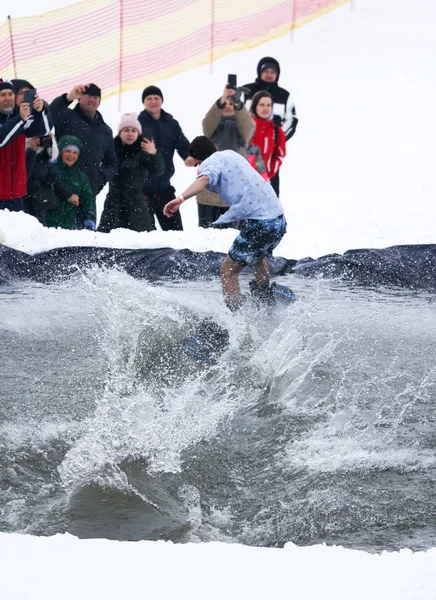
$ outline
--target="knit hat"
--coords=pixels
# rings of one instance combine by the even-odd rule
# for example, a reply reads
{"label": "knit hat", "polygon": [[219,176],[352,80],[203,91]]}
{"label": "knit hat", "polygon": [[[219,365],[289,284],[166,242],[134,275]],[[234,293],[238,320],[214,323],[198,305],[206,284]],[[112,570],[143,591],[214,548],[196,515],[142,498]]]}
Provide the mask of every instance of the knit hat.
{"label": "knit hat", "polygon": [[35,89],[33,85],[28,81],[23,79],[12,79],[11,82],[12,83],[15,94],[17,94],[21,89],[26,88],[31,89]]}
{"label": "knit hat", "polygon": [[212,140],[207,137],[203,135],[204,136],[197,136],[191,143],[189,149],[189,155],[193,158],[202,161],[206,159],[218,150]]}
{"label": "knit hat", "polygon": [[78,146],[73,144],[68,144],[64,146],[61,151],[61,154],[66,151],[68,150],[72,150],[78,152],[76,153],[80,154],[80,150]]}
{"label": "knit hat", "polygon": [[262,63],[260,67],[260,72],[262,72],[267,69],[273,69],[277,74],[277,66],[275,63],[271,62],[264,62],[266,63]]}
{"label": "knit hat", "polygon": [[92,83],[85,87],[85,89],[84,94],[101,98],[101,88],[99,88],[96,84]]}
{"label": "knit hat", "polygon": [[136,113],[132,112],[133,113],[126,113],[122,115],[118,128],[118,133],[120,133],[124,128],[129,127],[135,128],[141,135],[142,128]]}
{"label": "knit hat", "polygon": [[278,61],[274,58],[269,56],[267,56],[260,59],[257,66],[257,74],[259,78],[262,72],[266,69],[270,68],[274,70],[277,74],[277,81],[280,76],[280,65]]}
{"label": "knit hat", "polygon": [[0,78],[0,91],[8,89],[14,91],[13,85],[10,80],[5,80]]}
{"label": "knit hat", "polygon": [[161,89],[156,86],[152,85],[145,88],[142,93],[142,102],[144,102],[144,99],[148,96],[152,95],[156,95],[161,97],[163,102],[163,95]]}

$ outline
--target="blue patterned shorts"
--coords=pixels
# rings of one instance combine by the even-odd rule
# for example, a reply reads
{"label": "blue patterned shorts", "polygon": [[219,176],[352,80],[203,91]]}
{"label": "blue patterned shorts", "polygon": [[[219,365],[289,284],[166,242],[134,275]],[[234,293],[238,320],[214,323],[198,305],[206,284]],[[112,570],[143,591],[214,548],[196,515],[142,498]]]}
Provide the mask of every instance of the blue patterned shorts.
{"label": "blue patterned shorts", "polygon": [[265,220],[253,220],[251,219],[240,221],[240,232],[229,251],[229,255],[232,260],[240,264],[252,266],[260,260],[271,254],[283,237],[286,231],[286,221],[283,215],[276,218]]}

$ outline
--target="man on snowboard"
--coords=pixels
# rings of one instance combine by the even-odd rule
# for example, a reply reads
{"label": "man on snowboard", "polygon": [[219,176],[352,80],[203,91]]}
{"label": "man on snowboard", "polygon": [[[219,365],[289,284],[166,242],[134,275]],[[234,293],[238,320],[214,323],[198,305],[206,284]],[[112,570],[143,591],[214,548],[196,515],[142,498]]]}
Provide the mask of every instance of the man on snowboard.
{"label": "man on snowboard", "polygon": [[190,185],[184,193],[165,205],[164,214],[168,217],[173,216],[183,202],[201,192],[205,188],[218,194],[231,208],[211,225],[217,227],[230,223],[239,222],[240,233],[235,240],[221,268],[221,276],[225,303],[231,311],[236,311],[243,302],[239,284],[239,274],[246,265],[254,267],[254,280],[250,282],[251,294],[264,303],[273,303],[273,293],[269,284],[270,275],[268,264],[265,257],[272,254],[273,249],[278,245],[286,231],[286,224],[283,207],[271,186],[253,168],[244,157],[231,150],[218,151],[213,142],[205,136],[197,136],[189,147],[189,154],[200,166],[197,179]]}

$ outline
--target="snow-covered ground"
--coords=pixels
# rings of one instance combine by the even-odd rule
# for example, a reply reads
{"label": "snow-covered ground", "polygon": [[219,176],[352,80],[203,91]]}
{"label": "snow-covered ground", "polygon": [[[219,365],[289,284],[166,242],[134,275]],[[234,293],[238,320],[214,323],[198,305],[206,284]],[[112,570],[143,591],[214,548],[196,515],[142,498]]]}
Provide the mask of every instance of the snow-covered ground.
{"label": "snow-covered ground", "polygon": [[[201,121],[209,106],[220,94],[228,72],[236,72],[240,83],[253,81],[257,60],[271,54],[282,63],[281,85],[291,90],[300,121],[296,136],[288,143],[288,155],[281,173],[281,191],[290,229],[276,252],[288,258],[313,257],[354,248],[435,242],[436,206],[436,183],[433,175],[436,92],[436,37],[434,33],[436,6],[433,0],[357,0],[294,32],[292,43],[289,35],[250,50],[228,56],[214,65],[212,76],[206,66],[158,83],[165,94],[164,108],[175,115],[190,139],[201,132]],[[16,600],[26,598],[50,600],[112,598],[197,598],[256,599],[288,597],[306,599],[436,600],[436,549],[423,553],[403,552],[379,555],[322,546],[299,548],[290,544],[283,549],[250,548],[216,543],[179,546],[162,542],[114,542],[103,540],[78,540],[67,535],[50,538],[0,534],[0,552],[2,568],[1,598]],[[30,216],[3,211],[0,215],[0,240],[14,248],[32,253],[60,246],[94,245],[135,248],[166,247],[227,251],[235,234],[231,230],[215,231],[197,229],[196,202],[193,198],[181,208],[185,232],[136,233],[120,230],[105,234],[45,230]],[[178,159],[174,184],[181,193],[196,174]],[[103,101],[101,111],[112,128],[119,122],[118,97]],[[122,111],[141,110],[140,90],[122,97]],[[35,5],[26,0],[8,11],[14,16],[33,14]],[[41,0],[37,6],[38,13],[69,3],[63,0]],[[100,211],[105,195],[99,198]]]}

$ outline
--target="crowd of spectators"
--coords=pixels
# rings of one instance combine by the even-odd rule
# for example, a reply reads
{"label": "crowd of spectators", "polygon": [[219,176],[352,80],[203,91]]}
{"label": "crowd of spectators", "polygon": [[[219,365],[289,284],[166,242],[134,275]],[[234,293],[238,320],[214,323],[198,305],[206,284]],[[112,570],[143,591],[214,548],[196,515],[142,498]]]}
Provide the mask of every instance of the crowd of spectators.
{"label": "crowd of spectators", "polygon": [[[27,212],[48,227],[97,230],[106,233],[118,227],[139,231],[156,230],[156,220],[162,230],[183,230],[179,211],[169,218],[164,213],[164,206],[176,196],[171,180],[175,172],[174,156],[177,151],[187,167],[194,167],[196,162],[189,154],[190,143],[177,120],[163,109],[164,98],[161,89],[153,85],[145,88],[142,93],[143,110],[138,114],[132,112],[122,115],[116,137],[100,112],[101,90],[95,83],[77,85],[47,104],[29,81],[22,79],[0,80],[0,209]],[[279,171],[286,154],[286,142],[294,135],[298,122],[295,110],[288,91],[278,85],[280,65],[273,57],[265,57],[258,63],[256,80],[239,88],[233,83],[227,82],[220,98],[210,107],[202,122],[203,134],[212,140],[218,150],[232,150],[245,157],[279,195]],[[204,189],[197,197],[199,227],[209,227],[229,209],[217,193]],[[96,198],[108,183],[109,187],[98,229],[97,221]]]}

